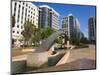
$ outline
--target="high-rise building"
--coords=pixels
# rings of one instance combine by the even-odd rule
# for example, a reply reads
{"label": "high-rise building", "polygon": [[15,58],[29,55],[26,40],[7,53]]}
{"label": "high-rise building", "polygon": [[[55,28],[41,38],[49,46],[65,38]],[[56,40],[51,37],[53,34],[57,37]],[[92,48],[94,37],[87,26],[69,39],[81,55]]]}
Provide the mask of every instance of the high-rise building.
{"label": "high-rise building", "polygon": [[79,37],[80,35],[80,24],[77,18],[71,14],[69,14],[69,15],[64,17],[62,20],[62,30],[63,28],[66,32],[66,34],[67,34],[69,39],[73,38],[77,39],[81,38]]}
{"label": "high-rise building", "polygon": [[34,4],[30,2],[18,1],[12,1],[12,16],[16,17],[15,18],[15,25],[12,29],[12,42],[15,46],[17,46],[15,45],[20,46],[21,42],[20,40],[22,39],[22,34],[21,34],[24,29],[24,25],[25,21],[29,21],[28,20],[32,22],[32,24],[34,24],[38,29],[38,7],[34,5]]}
{"label": "high-rise building", "polygon": [[91,43],[95,43],[96,41],[96,21],[95,17],[90,17],[88,21],[88,25],[89,35],[89,39]]}
{"label": "high-rise building", "polygon": [[59,20],[59,13],[58,13],[52,8],[46,5],[42,5],[40,6],[39,7],[39,27],[42,28],[47,28],[48,27],[53,28],[57,30],[58,30],[58,28],[59,24],[58,26]]}
{"label": "high-rise building", "polygon": [[80,32],[80,39],[84,38],[85,37],[83,32]]}
{"label": "high-rise building", "polygon": [[76,28],[76,34],[77,32],[76,37],[76,38],[81,39],[80,34],[81,33],[80,28],[80,23],[78,19],[77,18],[75,19],[76,21],[75,20],[76,24],[74,25],[76,25],[75,30]]}

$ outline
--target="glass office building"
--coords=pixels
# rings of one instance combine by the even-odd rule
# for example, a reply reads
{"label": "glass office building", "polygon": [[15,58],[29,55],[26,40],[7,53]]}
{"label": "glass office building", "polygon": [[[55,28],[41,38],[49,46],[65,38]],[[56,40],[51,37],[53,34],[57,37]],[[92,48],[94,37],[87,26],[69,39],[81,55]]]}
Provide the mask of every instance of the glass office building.
{"label": "glass office building", "polygon": [[71,39],[73,37],[77,39],[80,39],[80,24],[77,18],[71,14],[69,14],[69,15],[64,17],[62,20],[62,29],[64,29],[65,30],[67,35],[68,35],[68,38]]}
{"label": "glass office building", "polygon": [[90,43],[95,43],[96,41],[96,22],[95,17],[90,17],[88,21],[88,24],[89,36]]}
{"label": "glass office building", "polygon": [[59,18],[59,14],[52,8],[46,5],[41,5],[43,6],[39,6],[39,27],[42,28],[48,28],[46,27],[54,28],[54,29],[58,30],[58,26],[59,20],[58,22]]}

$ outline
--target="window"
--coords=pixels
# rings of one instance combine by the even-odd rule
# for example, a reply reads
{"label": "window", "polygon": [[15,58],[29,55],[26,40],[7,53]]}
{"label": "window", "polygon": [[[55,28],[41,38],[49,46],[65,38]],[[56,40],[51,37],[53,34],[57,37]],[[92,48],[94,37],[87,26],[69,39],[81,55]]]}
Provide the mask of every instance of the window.
{"label": "window", "polygon": [[28,6],[26,3],[26,8]]}
{"label": "window", "polygon": [[22,10],[24,10],[24,6],[23,5]]}
{"label": "window", "polygon": [[23,4],[24,6],[24,1]]}
{"label": "window", "polygon": [[30,6],[29,7],[30,9]]}
{"label": "window", "polygon": [[35,16],[35,13],[34,14]]}
{"label": "window", "polygon": [[14,17],[16,14],[16,9],[17,3],[15,1],[14,13]]}
{"label": "window", "polygon": [[23,29],[23,26],[21,26],[21,29]]}
{"label": "window", "polygon": [[20,33],[23,34],[23,31]]}
{"label": "window", "polygon": [[30,17],[30,15],[27,16]]}
{"label": "window", "polygon": [[29,12],[30,14],[30,9]]}
{"label": "window", "polygon": [[21,5],[19,5],[18,14],[18,18],[17,22],[19,22],[20,13],[20,9]]}
{"label": "window", "polygon": [[19,28],[19,25],[17,25],[17,28]]}
{"label": "window", "polygon": [[26,21],[27,9],[26,7],[25,14],[25,21]]}
{"label": "window", "polygon": [[21,23],[23,23],[23,19],[24,7],[22,7],[22,14],[21,19]]}
{"label": "window", "polygon": [[15,31],[12,32],[15,33]]}
{"label": "window", "polygon": [[17,30],[17,34],[19,34],[19,32]]}

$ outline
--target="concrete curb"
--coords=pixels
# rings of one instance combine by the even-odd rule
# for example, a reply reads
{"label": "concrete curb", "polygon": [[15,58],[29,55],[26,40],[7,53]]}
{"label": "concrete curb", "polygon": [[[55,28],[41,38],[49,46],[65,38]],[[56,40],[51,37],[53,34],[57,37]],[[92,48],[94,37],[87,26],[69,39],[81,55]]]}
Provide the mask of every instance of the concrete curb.
{"label": "concrete curb", "polygon": [[62,58],[56,65],[56,66],[67,63],[68,57],[69,59],[70,51],[68,51]]}

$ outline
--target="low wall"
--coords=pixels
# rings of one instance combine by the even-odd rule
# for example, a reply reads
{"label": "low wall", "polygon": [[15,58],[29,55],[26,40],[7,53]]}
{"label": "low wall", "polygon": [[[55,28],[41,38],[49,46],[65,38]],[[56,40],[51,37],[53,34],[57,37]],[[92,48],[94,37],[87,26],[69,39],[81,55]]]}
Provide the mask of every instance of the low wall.
{"label": "low wall", "polygon": [[70,51],[66,52],[66,53],[60,60],[56,65],[56,66],[61,65],[67,63],[68,57],[69,59]]}
{"label": "low wall", "polygon": [[12,62],[11,66],[11,70],[12,74],[18,73],[22,73],[26,71],[26,61],[25,60],[23,61],[18,61]]}
{"label": "low wall", "polygon": [[63,57],[65,53],[58,53],[54,55],[48,57],[48,66],[53,66],[57,64],[59,60]]}
{"label": "low wall", "polygon": [[30,53],[27,57],[27,66],[30,67],[38,68],[42,66],[46,63],[48,62],[48,52],[43,52],[39,53]]}

